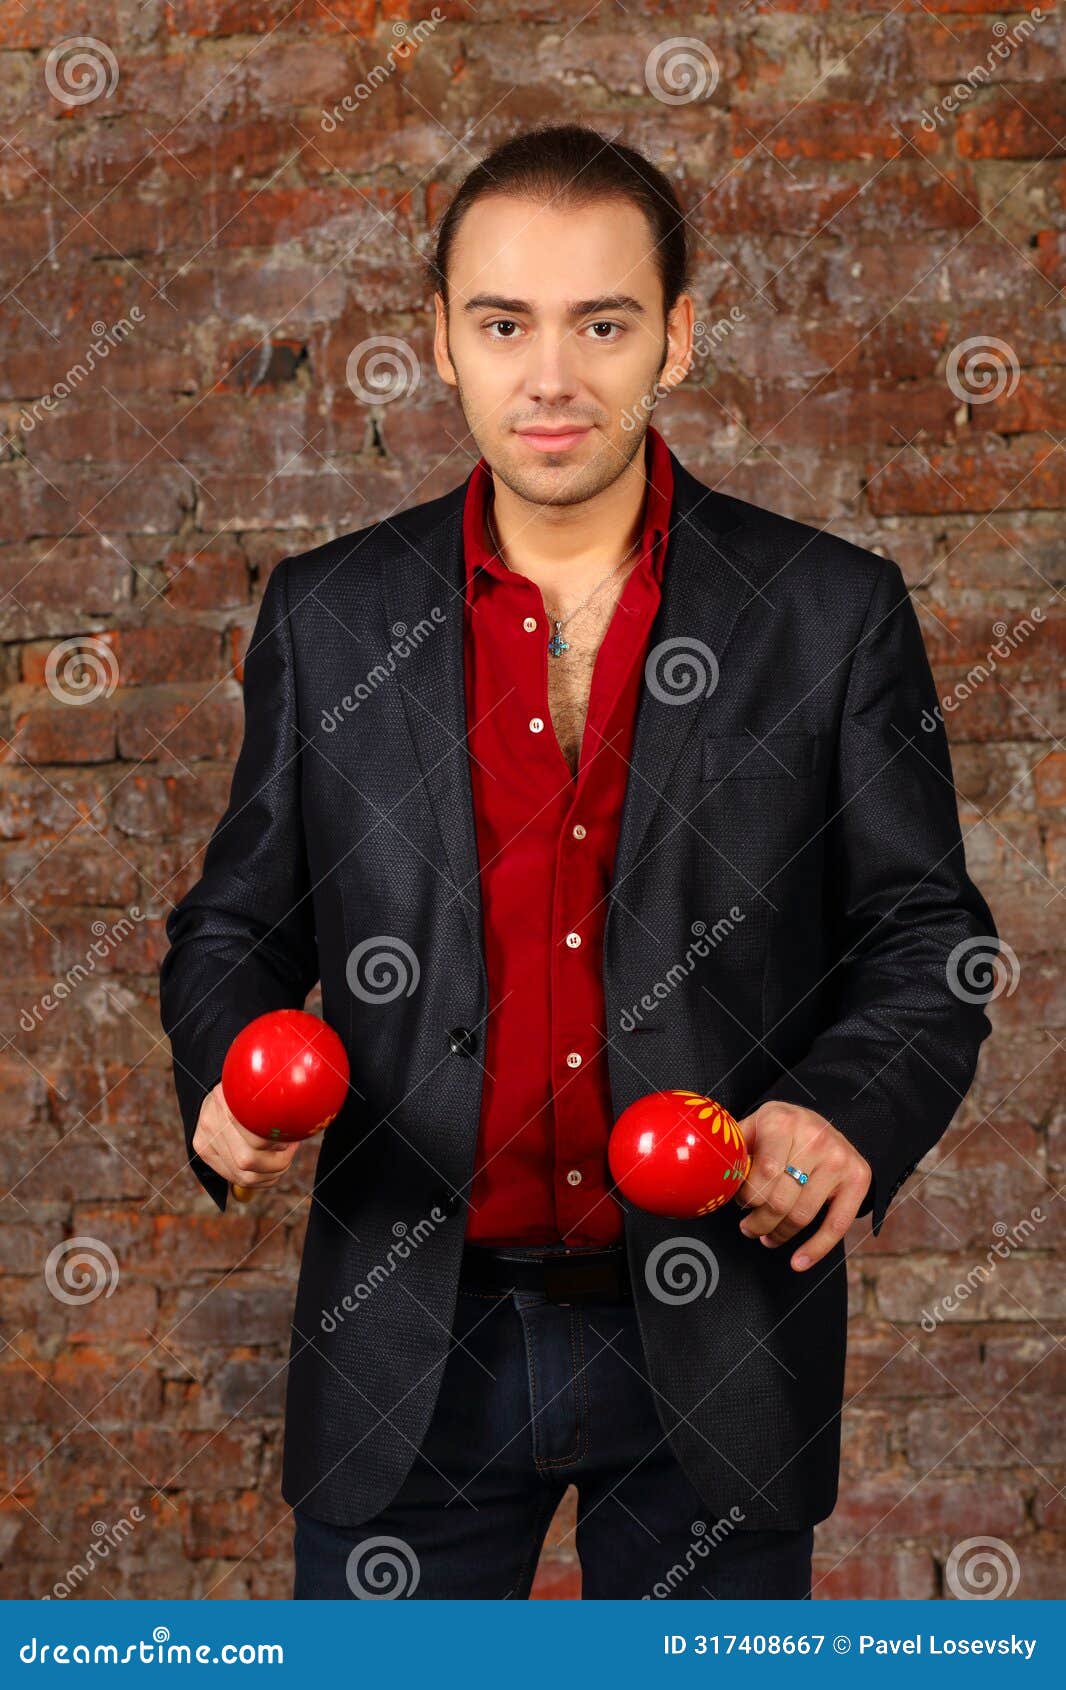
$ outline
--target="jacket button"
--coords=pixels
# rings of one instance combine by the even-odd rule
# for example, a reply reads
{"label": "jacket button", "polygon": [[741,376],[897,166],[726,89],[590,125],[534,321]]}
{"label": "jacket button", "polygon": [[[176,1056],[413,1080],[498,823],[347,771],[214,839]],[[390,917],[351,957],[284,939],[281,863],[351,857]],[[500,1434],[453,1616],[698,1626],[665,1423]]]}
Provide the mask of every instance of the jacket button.
{"label": "jacket button", "polygon": [[476,1049],[477,1042],[475,1033],[471,1029],[459,1026],[451,1029],[448,1033],[449,1046],[452,1053],[468,1057],[473,1055]]}

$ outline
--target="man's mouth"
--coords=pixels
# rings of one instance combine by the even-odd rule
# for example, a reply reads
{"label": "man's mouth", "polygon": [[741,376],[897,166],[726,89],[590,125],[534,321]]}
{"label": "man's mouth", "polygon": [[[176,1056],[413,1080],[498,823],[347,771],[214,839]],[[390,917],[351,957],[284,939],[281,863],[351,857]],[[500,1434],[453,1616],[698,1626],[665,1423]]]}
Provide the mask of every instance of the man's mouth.
{"label": "man's mouth", "polygon": [[591,430],[591,425],[575,425],[570,427],[552,428],[537,428],[518,430],[519,437],[534,450],[547,453],[569,450],[583,440]]}

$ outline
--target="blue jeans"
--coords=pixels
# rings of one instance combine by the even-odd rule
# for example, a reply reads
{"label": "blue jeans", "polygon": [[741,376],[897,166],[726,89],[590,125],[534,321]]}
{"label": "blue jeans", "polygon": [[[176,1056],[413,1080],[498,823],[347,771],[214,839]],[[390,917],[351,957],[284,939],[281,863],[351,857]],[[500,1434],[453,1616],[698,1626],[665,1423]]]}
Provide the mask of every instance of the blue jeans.
{"label": "blue jeans", "polygon": [[552,1304],[539,1291],[485,1292],[461,1288],[440,1393],[423,1445],[396,1497],[378,1516],[351,1527],[325,1523],[294,1506],[295,1598],[528,1598],[548,1524],[570,1482],[578,1488],[576,1543],[584,1598],[810,1598],[813,1530],[744,1530],[739,1507],[717,1518],[684,1474],[666,1441],[648,1382],[633,1301]]}

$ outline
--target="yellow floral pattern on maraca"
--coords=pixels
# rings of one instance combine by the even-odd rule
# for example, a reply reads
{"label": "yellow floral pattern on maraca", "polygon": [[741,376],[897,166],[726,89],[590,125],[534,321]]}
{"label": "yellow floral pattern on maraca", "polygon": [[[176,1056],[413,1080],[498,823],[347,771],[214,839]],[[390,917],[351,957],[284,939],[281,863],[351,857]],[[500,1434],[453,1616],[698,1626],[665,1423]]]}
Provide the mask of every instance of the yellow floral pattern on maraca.
{"label": "yellow floral pattern on maraca", "polygon": [[[702,1095],[675,1089],[674,1095],[684,1098],[686,1106],[696,1111],[696,1120],[701,1123],[709,1122],[712,1136],[721,1134],[724,1153],[728,1159],[728,1165],[723,1171],[723,1176],[731,1188],[717,1195],[696,1212],[700,1215],[710,1213],[731,1200],[748,1175],[752,1163],[744,1139],[734,1118],[721,1105]],[[708,1129],[701,1125],[701,1133]]]}

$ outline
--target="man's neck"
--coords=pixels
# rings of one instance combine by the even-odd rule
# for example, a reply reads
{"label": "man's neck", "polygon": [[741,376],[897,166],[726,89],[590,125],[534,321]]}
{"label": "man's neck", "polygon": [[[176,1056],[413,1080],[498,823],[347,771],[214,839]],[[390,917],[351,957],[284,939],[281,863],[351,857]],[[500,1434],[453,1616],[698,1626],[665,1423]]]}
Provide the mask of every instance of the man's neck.
{"label": "man's neck", "polygon": [[509,568],[533,580],[553,604],[578,600],[624,560],[632,547],[633,553],[619,573],[623,577],[637,561],[647,492],[643,453],[605,491],[578,505],[536,505],[522,498],[493,476],[493,495],[489,503],[486,542],[492,547],[494,528],[503,560]]}

